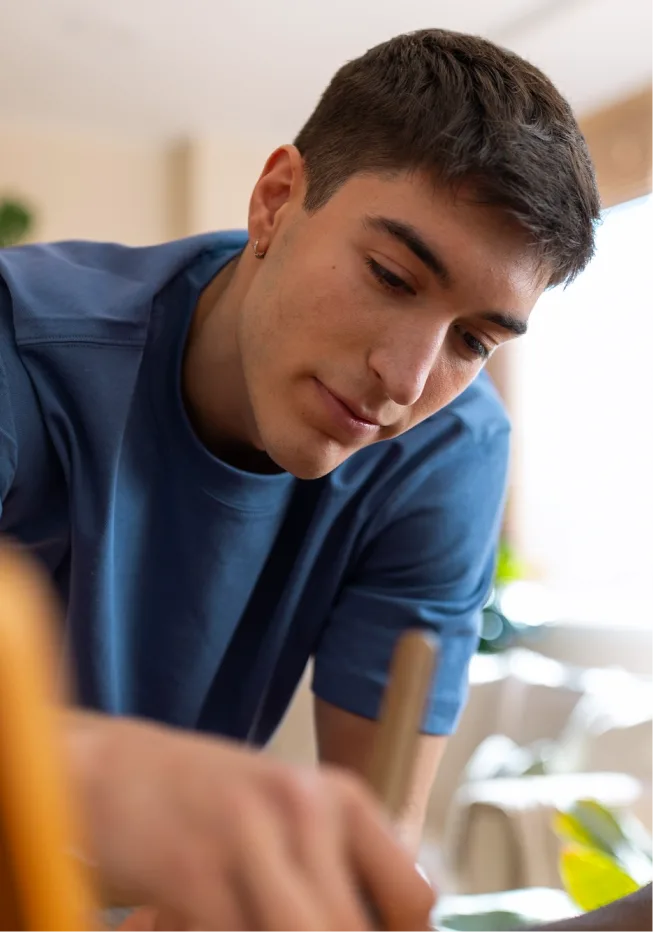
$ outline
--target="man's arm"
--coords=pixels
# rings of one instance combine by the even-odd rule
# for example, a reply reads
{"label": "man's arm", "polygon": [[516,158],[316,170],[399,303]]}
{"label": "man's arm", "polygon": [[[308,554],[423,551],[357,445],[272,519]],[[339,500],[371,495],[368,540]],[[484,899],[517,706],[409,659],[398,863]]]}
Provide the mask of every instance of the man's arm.
{"label": "man's arm", "polygon": [[357,563],[350,567],[347,582],[334,606],[316,653],[314,679],[316,733],[320,761],[341,766],[365,777],[377,727],[376,723],[394,649],[402,633],[411,628],[431,630],[439,640],[437,672],[427,702],[413,783],[399,829],[412,851],[416,852],[432,784],[449,735],[454,728],[466,695],[468,663],[478,644],[478,618],[492,581],[495,547],[499,529],[508,458],[508,433],[502,429],[480,436],[444,411],[432,446],[416,464],[412,477],[405,467],[399,489],[389,483],[387,501],[369,524]]}
{"label": "man's arm", "polygon": [[634,893],[601,908],[576,917],[537,927],[528,927],[533,932],[603,932],[640,932],[653,929],[652,906],[652,886],[649,884]]}
{"label": "man's arm", "polygon": [[[314,711],[318,752],[320,762],[342,767],[365,778],[378,727],[376,722],[348,712],[316,697]],[[435,776],[446,745],[446,736],[434,735],[424,735],[420,737],[415,769],[405,808],[400,817],[397,828],[400,837],[415,857],[418,851],[428,800]]]}

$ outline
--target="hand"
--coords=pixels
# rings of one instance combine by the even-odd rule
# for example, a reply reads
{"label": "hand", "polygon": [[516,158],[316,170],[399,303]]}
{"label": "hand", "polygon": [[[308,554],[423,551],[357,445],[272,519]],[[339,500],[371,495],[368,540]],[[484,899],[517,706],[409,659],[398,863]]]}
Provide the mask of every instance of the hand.
{"label": "hand", "polygon": [[355,779],[338,772],[293,768],[226,742],[203,738],[127,719],[110,720],[100,716],[77,716],[70,727],[70,748],[88,831],[89,855],[97,864],[101,882],[124,902],[149,904],[175,916],[175,929],[183,925],[204,929],[369,929],[371,921],[364,902],[369,898],[384,929],[426,929],[434,896],[366,791]]}

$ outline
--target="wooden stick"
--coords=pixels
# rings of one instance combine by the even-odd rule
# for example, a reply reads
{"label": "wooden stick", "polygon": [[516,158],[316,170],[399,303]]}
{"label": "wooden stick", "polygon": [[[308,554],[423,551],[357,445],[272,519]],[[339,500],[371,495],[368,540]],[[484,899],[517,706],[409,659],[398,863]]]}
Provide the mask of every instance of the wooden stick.
{"label": "wooden stick", "polygon": [[384,697],[379,722],[379,729],[369,769],[368,778],[369,783],[390,816],[396,819],[405,805],[416,761],[417,747],[429,689],[434,675],[437,655],[437,646],[434,636],[420,630],[409,631],[401,637],[393,655],[389,681]]}
{"label": "wooden stick", "polygon": [[55,600],[41,571],[19,550],[0,543],[0,847],[3,856],[0,865],[0,928],[22,930],[60,930],[97,928],[95,901],[85,869],[69,853],[79,840],[73,812],[73,798],[66,777],[60,714],[55,705],[56,654],[53,643],[59,616]]}

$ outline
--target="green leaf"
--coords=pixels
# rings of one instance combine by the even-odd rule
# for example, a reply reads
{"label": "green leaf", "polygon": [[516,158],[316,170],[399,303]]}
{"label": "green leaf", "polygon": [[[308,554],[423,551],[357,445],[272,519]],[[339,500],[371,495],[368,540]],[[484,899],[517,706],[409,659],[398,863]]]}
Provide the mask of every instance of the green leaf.
{"label": "green leaf", "polygon": [[591,911],[632,893],[639,889],[639,884],[621,867],[604,852],[581,847],[570,847],[562,851],[560,862],[560,872],[567,893],[582,910]]}
{"label": "green leaf", "polygon": [[511,582],[523,579],[528,575],[526,567],[518,558],[512,548],[504,538],[499,543],[497,555],[497,562],[495,572],[495,581],[498,586],[504,586]]}
{"label": "green leaf", "polygon": [[21,203],[7,199],[0,202],[0,248],[16,244],[26,236],[32,224],[32,218],[28,210]]}

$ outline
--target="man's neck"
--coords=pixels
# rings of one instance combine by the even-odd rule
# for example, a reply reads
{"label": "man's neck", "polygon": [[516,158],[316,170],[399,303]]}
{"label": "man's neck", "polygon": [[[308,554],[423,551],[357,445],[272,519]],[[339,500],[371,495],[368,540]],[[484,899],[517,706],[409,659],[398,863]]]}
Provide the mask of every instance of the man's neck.
{"label": "man's neck", "polygon": [[273,471],[273,465],[266,455],[254,447],[249,438],[253,432],[246,388],[241,365],[237,334],[238,314],[246,273],[241,266],[242,256],[229,263],[210,281],[200,296],[195,309],[185,349],[182,370],[182,394],[188,415],[199,438],[211,452],[233,465],[255,472]]}

